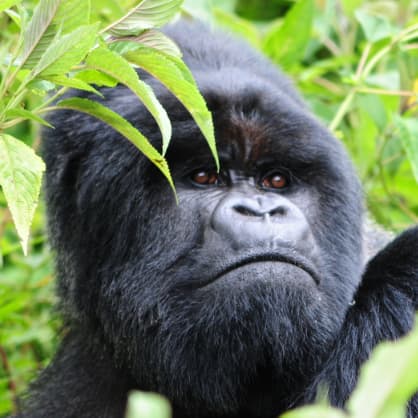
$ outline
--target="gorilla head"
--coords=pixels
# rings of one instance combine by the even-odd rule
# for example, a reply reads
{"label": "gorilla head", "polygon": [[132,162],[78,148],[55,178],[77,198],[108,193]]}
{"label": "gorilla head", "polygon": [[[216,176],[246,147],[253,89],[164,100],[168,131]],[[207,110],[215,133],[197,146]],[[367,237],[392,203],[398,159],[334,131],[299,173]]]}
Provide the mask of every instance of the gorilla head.
{"label": "gorilla head", "polygon": [[[170,398],[178,417],[273,416],[295,402],[300,389],[312,378],[337,337],[360,279],[362,268],[362,199],[359,184],[351,163],[338,141],[310,114],[285,77],[265,59],[238,42],[208,32],[200,26],[183,23],[166,31],[178,42],[213,115],[221,168],[218,173],[207,145],[185,108],[155,80],[141,72],[141,77],[153,86],[173,122],[173,137],[167,156],[178,195],[178,205],[165,178],[134,146],[98,121],[74,112],[62,112],[51,116],[56,129],[44,135],[44,155],[48,166],[46,187],[51,238],[56,251],[60,293],[64,316],[71,335],[78,335],[92,358],[108,355],[110,364],[130,381],[128,387],[156,391]],[[120,87],[103,91],[105,103],[133,122],[156,146],[160,146],[160,134],[151,117],[127,89]],[[97,382],[96,395],[106,402]],[[70,352],[81,348],[67,342]],[[97,412],[88,416],[117,416]]]}

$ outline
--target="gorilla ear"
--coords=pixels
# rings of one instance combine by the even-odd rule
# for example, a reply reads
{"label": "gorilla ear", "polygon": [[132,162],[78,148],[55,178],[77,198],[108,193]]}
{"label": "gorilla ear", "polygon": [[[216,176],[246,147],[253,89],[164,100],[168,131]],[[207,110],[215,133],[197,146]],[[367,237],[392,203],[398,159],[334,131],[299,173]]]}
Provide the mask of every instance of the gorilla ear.
{"label": "gorilla ear", "polygon": [[374,256],[368,263],[363,277],[361,286],[372,287],[377,287],[386,285],[390,285],[406,293],[413,301],[416,308],[418,308],[418,225],[402,233]]}

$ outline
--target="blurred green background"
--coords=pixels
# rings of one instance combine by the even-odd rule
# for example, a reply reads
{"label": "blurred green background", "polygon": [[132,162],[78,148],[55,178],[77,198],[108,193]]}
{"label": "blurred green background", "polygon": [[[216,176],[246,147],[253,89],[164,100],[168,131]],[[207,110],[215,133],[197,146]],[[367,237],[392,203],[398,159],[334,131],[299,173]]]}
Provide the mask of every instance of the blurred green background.
{"label": "blurred green background", "polygon": [[[367,1],[351,0],[302,0],[296,3],[289,0],[191,0],[185,2],[185,12],[245,38],[288,72],[316,115],[324,121],[346,145],[356,165],[364,187],[366,204],[372,218],[385,228],[396,232],[418,222],[418,111],[417,104],[418,82],[418,1],[404,0]],[[22,392],[38,370],[48,362],[56,346],[60,331],[59,317],[54,310],[54,273],[52,256],[48,245],[43,201],[38,207],[31,233],[29,255],[24,257],[4,199],[0,191],[0,417],[17,409],[17,394]],[[138,2],[133,1],[93,0],[95,18],[104,25]],[[23,123],[14,129],[13,134],[38,150],[40,139],[40,129],[30,123]],[[0,17],[0,45],[4,45],[19,32],[12,14],[2,13]],[[30,13],[37,1],[23,1],[24,6]],[[43,98],[30,97],[34,102]]]}

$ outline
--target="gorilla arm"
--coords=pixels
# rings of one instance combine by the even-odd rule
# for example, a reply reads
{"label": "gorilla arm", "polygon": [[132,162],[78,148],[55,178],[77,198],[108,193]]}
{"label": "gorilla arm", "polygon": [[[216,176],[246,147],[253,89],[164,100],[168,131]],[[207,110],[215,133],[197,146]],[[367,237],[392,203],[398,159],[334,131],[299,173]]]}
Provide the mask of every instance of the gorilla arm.
{"label": "gorilla arm", "polygon": [[[367,360],[371,352],[377,343],[386,340],[394,340],[406,334],[413,326],[415,312],[418,308],[418,226],[404,232],[392,241],[369,261],[353,302],[353,306],[349,309],[344,324],[326,363],[305,395],[303,402],[312,402],[315,398],[318,388],[323,386],[328,389],[328,394],[331,404],[342,407],[354,388],[362,362]],[[418,413],[418,394],[410,401],[409,417],[416,417]]]}

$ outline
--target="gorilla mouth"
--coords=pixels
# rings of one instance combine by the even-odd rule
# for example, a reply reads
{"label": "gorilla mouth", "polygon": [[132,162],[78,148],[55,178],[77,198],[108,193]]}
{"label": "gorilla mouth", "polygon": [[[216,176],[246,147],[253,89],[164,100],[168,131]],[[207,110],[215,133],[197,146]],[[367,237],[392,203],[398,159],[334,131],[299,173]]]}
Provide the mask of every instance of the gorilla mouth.
{"label": "gorilla mouth", "polygon": [[311,260],[302,255],[289,250],[290,251],[282,251],[279,253],[275,252],[269,253],[257,253],[245,254],[226,266],[222,266],[212,277],[203,284],[203,287],[219,279],[223,276],[239,268],[252,263],[269,262],[277,262],[290,264],[306,272],[313,280],[319,286],[320,280],[317,269]]}

